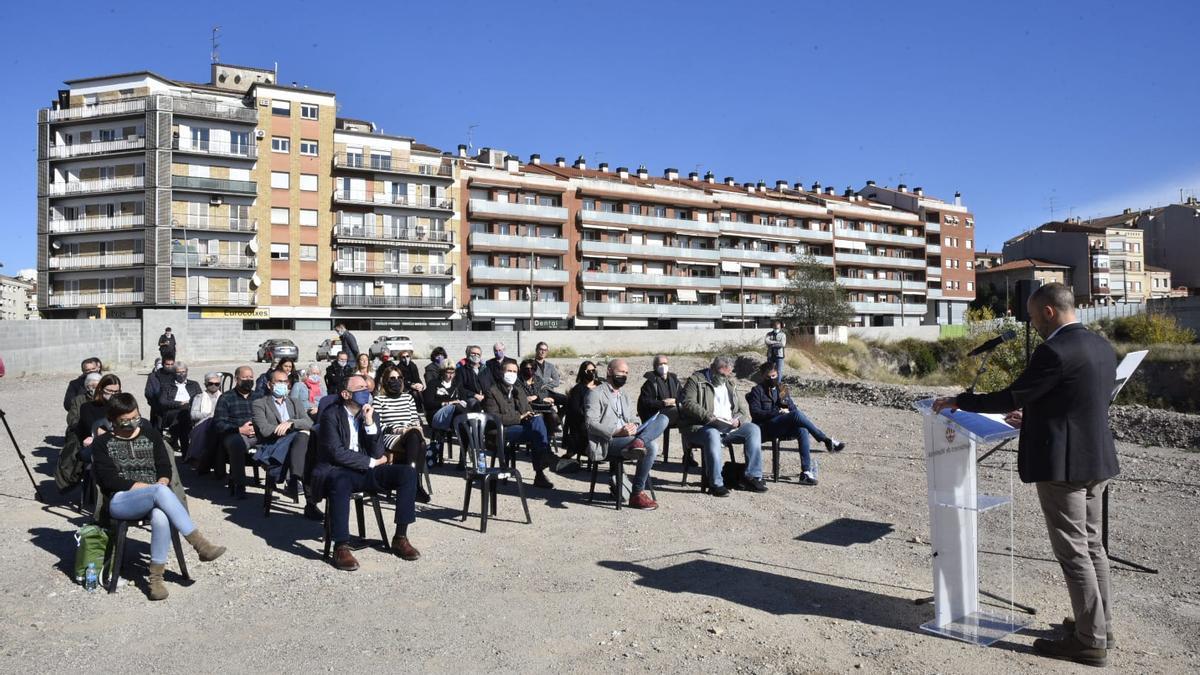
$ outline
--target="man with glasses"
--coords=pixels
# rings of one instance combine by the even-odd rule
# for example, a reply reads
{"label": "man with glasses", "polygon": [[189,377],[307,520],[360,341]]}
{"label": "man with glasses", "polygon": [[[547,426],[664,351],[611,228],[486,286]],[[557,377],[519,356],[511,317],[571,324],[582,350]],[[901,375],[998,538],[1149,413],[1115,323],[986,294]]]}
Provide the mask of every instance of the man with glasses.
{"label": "man with glasses", "polygon": [[[221,395],[216,404],[213,421],[213,429],[218,438],[218,447],[223,448],[229,463],[229,483],[232,496],[239,500],[245,499],[245,467],[248,450],[257,445],[258,441],[254,428],[252,404],[255,381],[253,369],[245,365],[237,368],[234,373],[235,387]],[[216,477],[225,477],[222,470]],[[219,463],[224,468],[223,460]]]}
{"label": "man with glasses", "polygon": [[544,382],[548,390],[548,395],[553,398],[561,416],[561,408],[567,403],[567,395],[558,391],[562,383],[560,373],[557,367],[547,359],[549,348],[545,341],[537,343],[535,349],[534,366],[536,375]]}
{"label": "man with glasses", "polygon": [[[252,407],[253,420],[256,436],[260,441],[259,452],[267,455],[277,452],[280,460],[278,465],[288,467],[290,474],[285,494],[295,497],[305,474],[306,455],[313,423],[306,413],[290,395],[289,375],[283,370],[277,369],[270,373],[270,395],[253,400]],[[306,484],[304,517],[320,522],[324,517]],[[267,480],[274,479],[269,474]]]}
{"label": "man with glasses", "polygon": [[482,365],[482,348],[478,345],[469,345],[466,350],[466,358],[460,363],[455,376],[455,384],[466,405],[468,411],[478,411],[482,405],[486,392],[491,388],[493,381],[489,369]]}
{"label": "man with glasses", "polygon": [[310,483],[314,501],[328,498],[328,516],[334,548],[333,567],[346,571],[358,570],[359,565],[350,548],[349,520],[350,500],[353,493],[365,491],[379,493],[396,490],[395,520],[396,532],[391,541],[391,551],[404,560],[413,561],[419,559],[420,553],[408,540],[408,526],[415,521],[415,501],[418,482],[416,470],[408,464],[390,464],[384,452],[383,437],[379,416],[371,404],[372,395],[366,378],[356,375],[348,379],[336,402],[326,408],[318,417],[319,437],[316,461]]}
{"label": "man with glasses", "polygon": [[192,399],[201,393],[199,383],[188,379],[188,369],[186,364],[177,362],[175,366],[174,377],[165,383],[160,390],[158,405],[161,411],[160,429],[169,433],[174,444],[183,455],[188,454],[192,425],[190,413]]}
{"label": "man with glasses", "polygon": [[80,365],[81,371],[81,375],[69,382],[66,391],[64,398],[63,405],[64,410],[70,411],[72,402],[84,391],[86,377],[91,373],[100,373],[102,369],[102,365],[101,360],[97,357],[91,357],[82,361]]}

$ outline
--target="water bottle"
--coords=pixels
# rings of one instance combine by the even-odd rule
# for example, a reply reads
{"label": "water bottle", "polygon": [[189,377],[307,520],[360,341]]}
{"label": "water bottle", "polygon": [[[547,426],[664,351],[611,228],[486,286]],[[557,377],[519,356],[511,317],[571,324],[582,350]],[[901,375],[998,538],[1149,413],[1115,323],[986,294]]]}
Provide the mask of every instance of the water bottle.
{"label": "water bottle", "polygon": [[95,590],[98,586],[98,578],[96,570],[95,563],[88,563],[85,573],[84,584],[86,590],[90,592]]}
{"label": "water bottle", "polygon": [[480,449],[476,454],[475,471],[479,474],[487,474],[487,462],[486,453]]}

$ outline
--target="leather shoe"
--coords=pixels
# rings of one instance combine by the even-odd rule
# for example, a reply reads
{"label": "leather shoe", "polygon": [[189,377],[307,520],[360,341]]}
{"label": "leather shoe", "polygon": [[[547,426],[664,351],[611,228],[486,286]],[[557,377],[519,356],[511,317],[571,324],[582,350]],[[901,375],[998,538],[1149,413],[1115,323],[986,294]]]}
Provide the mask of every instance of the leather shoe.
{"label": "leather shoe", "polygon": [[658,503],[644,491],[640,491],[629,498],[628,506],[632,508],[647,510],[653,510],[658,508]]}
{"label": "leather shoe", "polygon": [[534,487],[546,489],[553,489],[554,486],[543,473],[537,473],[533,482]]}
{"label": "leather shoe", "polygon": [[724,486],[715,486],[710,488],[709,492],[712,496],[717,497],[727,497],[730,493],[729,489]]}
{"label": "leather shoe", "polygon": [[394,535],[391,542],[391,548],[394,553],[403,560],[410,561],[418,560],[421,556],[420,552],[412,545],[406,536]]}
{"label": "leather shoe", "polygon": [[[1074,619],[1068,618],[1064,618],[1061,625],[1063,630],[1067,633],[1073,635],[1075,632],[1076,623]],[[1111,650],[1117,646],[1115,637],[1111,631],[1107,631],[1106,636],[1106,647]]]}
{"label": "leather shoe", "polygon": [[418,486],[417,493],[414,500],[418,503],[427,504],[431,502],[431,497],[427,491],[422,486]]}
{"label": "leather shoe", "polygon": [[1034,641],[1033,648],[1038,654],[1049,657],[1093,666],[1102,667],[1107,666],[1107,649],[1090,647],[1082,643],[1072,634],[1061,640],[1038,639]]}
{"label": "leather shoe", "polygon": [[683,462],[684,466],[691,468],[696,468],[700,466],[700,465],[693,456],[694,455],[690,454],[685,454]]}
{"label": "leather shoe", "polygon": [[636,460],[640,460],[646,456],[647,452],[644,442],[640,439],[636,439],[622,451],[622,456],[627,459]]}
{"label": "leather shoe", "polygon": [[760,493],[765,492],[768,490],[767,486],[764,480],[760,478],[755,479],[743,476],[739,482],[742,487],[747,490]]}
{"label": "leather shoe", "polygon": [[337,569],[345,571],[355,571],[359,568],[359,564],[351,551],[349,544],[339,544],[335,547],[333,559],[333,566]]}
{"label": "leather shoe", "polygon": [[309,502],[304,508],[303,514],[306,519],[318,522],[323,522],[324,519],[324,515],[320,508],[315,504]]}

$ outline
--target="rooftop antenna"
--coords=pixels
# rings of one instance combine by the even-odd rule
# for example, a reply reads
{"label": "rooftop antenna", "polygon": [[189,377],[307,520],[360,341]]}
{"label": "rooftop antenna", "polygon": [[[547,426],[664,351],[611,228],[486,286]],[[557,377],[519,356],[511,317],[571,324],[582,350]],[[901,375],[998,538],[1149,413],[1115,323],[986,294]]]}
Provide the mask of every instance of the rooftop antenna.
{"label": "rooftop antenna", "polygon": [[220,62],[218,37],[220,30],[220,25],[214,25],[212,29],[211,40],[211,52],[210,54],[211,62],[215,64]]}
{"label": "rooftop antenna", "polygon": [[468,152],[473,151],[473,130],[480,125],[476,123],[473,123],[468,126],[467,133],[467,141]]}

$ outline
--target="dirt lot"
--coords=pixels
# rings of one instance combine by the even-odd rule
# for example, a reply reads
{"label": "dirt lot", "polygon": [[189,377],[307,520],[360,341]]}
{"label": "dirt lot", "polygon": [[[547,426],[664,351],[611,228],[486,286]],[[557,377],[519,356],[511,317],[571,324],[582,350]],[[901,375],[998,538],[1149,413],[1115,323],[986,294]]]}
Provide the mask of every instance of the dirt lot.
{"label": "dirt lot", "polygon": [[[420,508],[410,535],[425,557],[409,564],[376,549],[359,552],[362,570],[339,573],[320,559],[321,527],[292,513],[263,518],[257,498],[233,505],[214,481],[183,469],[193,515],[207,535],[230,548],[216,563],[202,564],[187,550],[193,582],[185,586],[169,576],[170,600],[152,604],[137,587],[88,594],[67,577],[75,530],[83,521],[55,494],[48,505],[38,504],[6,436],[0,436],[0,560],[0,670],[5,672],[88,671],[446,671],[577,671],[989,672],[1076,672],[1076,667],[1035,657],[1030,644],[1070,610],[1058,567],[1052,560],[1032,487],[1015,484],[1015,600],[1038,608],[1032,628],[985,650],[924,633],[919,629],[933,611],[912,601],[931,593],[925,488],[918,414],[807,398],[800,404],[825,431],[851,444],[843,455],[819,455],[821,484],[816,488],[781,482],[762,495],[739,492],[724,500],[700,494],[696,482],[681,487],[677,438],[669,462],[655,472],[661,509],[650,513],[586,503],[586,475],[558,476],[554,492],[531,490],[533,525],[523,524],[515,496],[501,495],[499,519],[481,536],[477,517],[459,523],[463,480],[449,469],[435,475],[433,503]],[[1114,489],[1112,553],[1159,567],[1159,576],[1118,570],[1113,581],[1118,649],[1110,652],[1110,665],[1123,672],[1196,672],[1200,667],[1200,592],[1196,587],[1200,453],[1119,445],[1124,474]],[[65,379],[0,381],[0,402],[45,494],[55,493],[49,478],[63,424],[60,402]],[[983,587],[1009,596],[1008,512],[981,515]],[[981,481],[991,492],[1007,492],[1014,455],[1000,452],[981,468]],[[143,576],[149,534],[133,533],[131,576]],[[787,451],[782,460],[785,479],[799,473],[798,456]],[[145,373],[126,376],[126,388],[141,393]]]}

